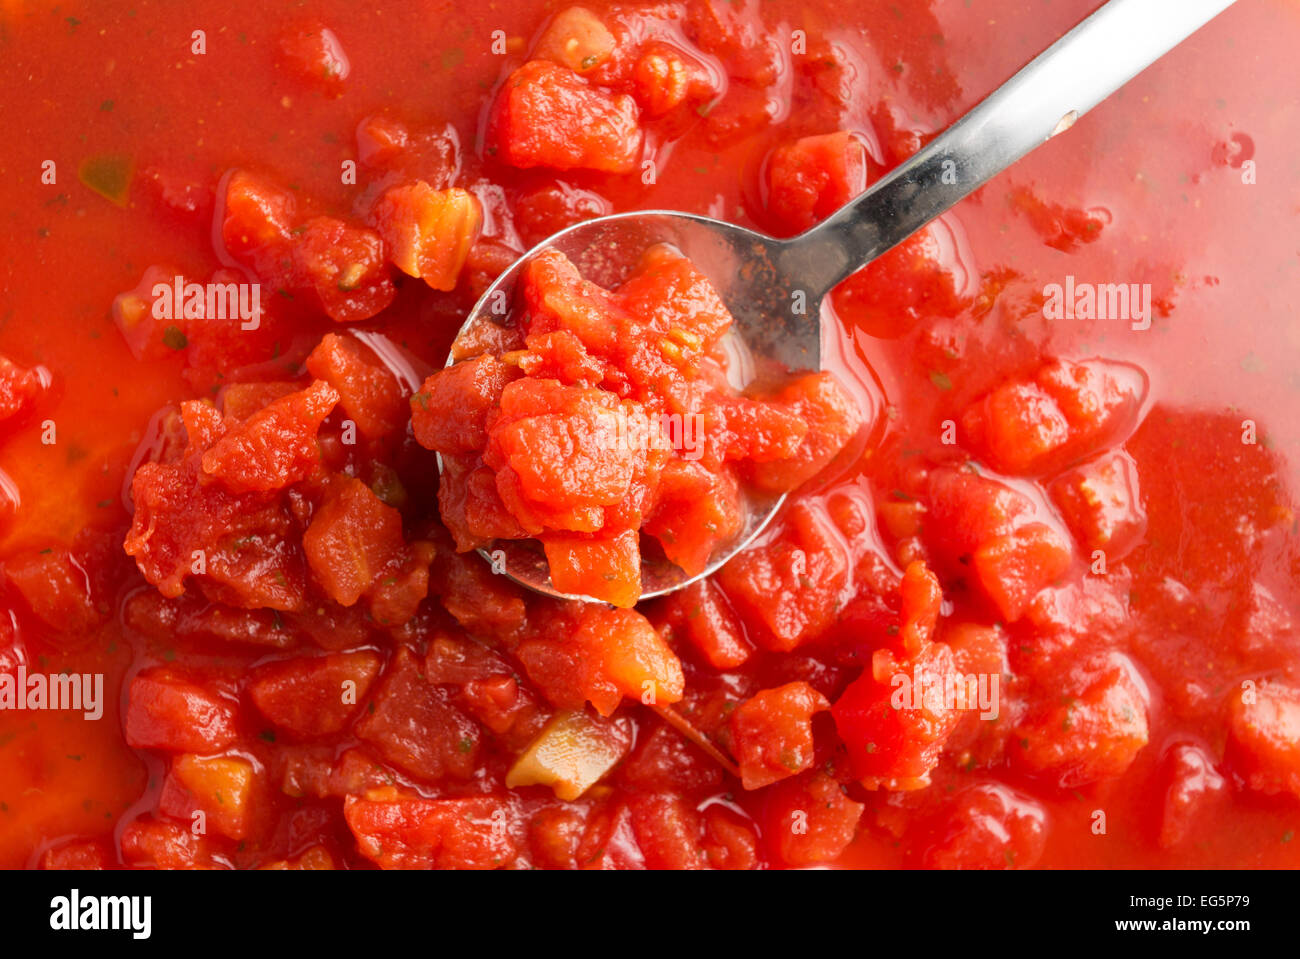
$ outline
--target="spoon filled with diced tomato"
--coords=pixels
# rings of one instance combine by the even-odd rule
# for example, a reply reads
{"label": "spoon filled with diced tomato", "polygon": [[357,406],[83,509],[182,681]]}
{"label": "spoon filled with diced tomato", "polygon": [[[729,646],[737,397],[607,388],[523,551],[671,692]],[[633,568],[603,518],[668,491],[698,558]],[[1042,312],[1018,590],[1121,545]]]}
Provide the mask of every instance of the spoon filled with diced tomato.
{"label": "spoon filled with diced tomato", "polygon": [[[650,210],[599,217],[562,230],[524,254],[483,293],[453,344],[448,365],[424,385],[413,422],[419,441],[440,454],[440,511],[460,550],[478,550],[499,572],[540,593],[625,606],[681,588],[715,571],[758,536],[789,493],[852,451],[868,413],[821,364],[821,301],[831,289],[1081,116],[1228,6],[1235,0],[1110,0],[899,167],[814,227],[791,239],[778,239],[706,216]],[[819,175],[813,155],[807,176]]]}

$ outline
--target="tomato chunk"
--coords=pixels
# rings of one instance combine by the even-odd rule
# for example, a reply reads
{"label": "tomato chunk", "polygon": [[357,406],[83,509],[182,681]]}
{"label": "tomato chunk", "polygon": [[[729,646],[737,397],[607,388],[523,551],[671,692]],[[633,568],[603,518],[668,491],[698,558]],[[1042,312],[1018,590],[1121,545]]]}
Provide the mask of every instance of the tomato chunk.
{"label": "tomato chunk", "polygon": [[882,677],[871,668],[849,686],[832,707],[836,728],[847,749],[854,773],[866,787],[905,790],[925,788],[946,742],[961,718],[958,705],[948,692],[955,688],[956,673],[952,652],[944,643],[933,643],[912,660],[886,668]]}
{"label": "tomato chunk", "polygon": [[732,749],[741,772],[742,783],[746,789],[757,789],[809,769],[814,761],[812,719],[815,713],[829,708],[830,703],[805,682],[794,682],[777,688],[761,691],[737,707],[729,721]]}
{"label": "tomato chunk", "polygon": [[128,744],[137,749],[154,749],[173,752],[210,753],[221,750],[232,744],[237,736],[235,703],[213,691],[165,668],[141,672],[131,681],[125,720],[125,731]]}
{"label": "tomato chunk", "polygon": [[1300,691],[1280,683],[1260,684],[1251,704],[1243,693],[1233,697],[1230,709],[1230,741],[1234,751],[1234,756],[1250,787],[1265,794],[1288,792],[1300,797]]}
{"label": "tomato chunk", "polygon": [[203,456],[203,469],[206,474],[219,478],[227,487],[236,492],[275,490],[306,478],[320,460],[315,436],[321,424],[338,402],[339,394],[327,384],[318,380],[307,389],[276,400],[243,423],[232,426]]}
{"label": "tomato chunk", "polygon": [[842,854],[854,838],[864,806],[848,797],[837,782],[822,772],[814,772],[778,783],[768,793],[764,819],[764,836],[778,862],[790,867],[802,867],[832,862]]}
{"label": "tomato chunk", "polygon": [[492,112],[489,137],[500,159],[513,166],[524,168],[543,166],[559,170],[588,169],[612,173],[629,173],[635,168],[643,140],[634,99],[624,94],[611,95],[590,84],[571,69],[543,60],[535,60],[525,63],[508,78],[498,94]]}
{"label": "tomato chunk", "polygon": [[358,431],[366,438],[380,438],[401,429],[409,414],[404,389],[390,370],[382,364],[371,349],[355,339],[331,333],[326,334],[308,357],[305,364],[309,373],[335,390],[339,397],[339,406],[356,424]]}
{"label": "tomato chunk", "polygon": [[578,710],[589,700],[602,716],[611,716],[624,695],[649,702],[668,704],[682,699],[685,680],[679,659],[644,617],[632,610],[600,608],[589,604],[570,604],[552,624],[550,633],[523,641],[515,652],[536,684],[557,708]]}
{"label": "tomato chunk", "polygon": [[479,234],[483,219],[481,203],[471,192],[459,188],[436,190],[422,180],[408,185],[390,187],[379,199],[371,210],[371,219],[386,243],[391,261],[406,274],[422,279],[433,289],[447,291],[454,289],[472,246]]}
{"label": "tomato chunk", "polygon": [[790,235],[803,232],[841,207],[866,187],[866,154],[861,142],[848,132],[839,132],[802,138],[776,147],[768,161],[768,212],[783,234]]}
{"label": "tomato chunk", "polygon": [[481,736],[478,726],[447,701],[445,694],[423,677],[420,662],[404,647],[397,652],[365,713],[356,728],[357,735],[371,745],[381,757],[418,779],[434,783],[444,778],[465,779],[472,777],[476,768]]}
{"label": "tomato chunk", "polygon": [[510,824],[513,818],[509,802],[493,797],[479,797],[463,799],[408,799],[374,800],[348,796],[344,804],[344,815],[363,855],[387,869],[492,869],[508,867],[520,852]]}
{"label": "tomato chunk", "polygon": [[304,737],[317,737],[340,732],[357,711],[359,703],[363,702],[381,667],[380,657],[370,650],[269,663],[256,668],[248,687],[248,693],[260,712],[279,728]]}

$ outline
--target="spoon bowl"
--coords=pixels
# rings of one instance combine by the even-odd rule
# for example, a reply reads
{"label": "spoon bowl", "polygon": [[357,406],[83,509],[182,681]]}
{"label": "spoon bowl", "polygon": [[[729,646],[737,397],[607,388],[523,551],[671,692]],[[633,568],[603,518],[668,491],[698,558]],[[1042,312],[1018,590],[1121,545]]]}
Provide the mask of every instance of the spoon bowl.
{"label": "spoon bowl", "polygon": [[[670,244],[710,280],[735,319],[728,344],[742,368],[748,355],[762,357],[793,371],[819,369],[821,351],[819,316],[820,296],[813,303],[798,285],[798,276],[781,269],[790,259],[788,242],[716,219],[674,211],[646,211],[611,215],[578,223],[550,237],[515,262],[485,290],[460,331],[466,337],[481,323],[499,324],[513,309],[518,279],[527,263],[544,250],[557,250],[574,263],[582,277],[608,289],[620,286],[646,249],[658,244]],[[786,497],[750,499],[744,528],[727,546],[717,551],[703,571],[691,576],[666,559],[648,554],[642,558],[642,599],[663,595],[711,575],[735,554],[749,546],[775,516]],[[499,573],[531,589],[557,598],[590,599],[560,592],[552,586],[544,554],[536,540],[502,540],[478,551]],[[453,352],[448,365],[463,359]]]}

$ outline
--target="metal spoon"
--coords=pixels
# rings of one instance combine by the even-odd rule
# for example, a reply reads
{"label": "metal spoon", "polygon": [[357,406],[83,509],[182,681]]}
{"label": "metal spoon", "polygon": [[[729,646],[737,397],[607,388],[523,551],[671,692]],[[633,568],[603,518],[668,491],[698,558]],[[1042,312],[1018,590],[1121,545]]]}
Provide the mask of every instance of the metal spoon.
{"label": "metal spoon", "polygon": [[[647,211],[610,215],[574,225],[541,242],[506,270],[482,295],[462,329],[462,334],[481,323],[499,322],[509,310],[522,266],[544,249],[556,249],[572,260],[585,277],[608,288],[619,284],[649,245],[666,242],[677,248],[712,282],[735,318],[735,329],[752,355],[772,358],[792,370],[817,370],[821,363],[820,305],[823,298],[839,282],[897,244],[1043,142],[1069,129],[1080,117],[1236,0],[1111,0],[1060,39],[918,153],[817,226],[791,239],[777,239],[709,217],[670,211]],[[643,560],[642,599],[663,595],[710,575],[753,541],[780,508],[784,496],[752,511],[746,529],[698,575],[689,577],[667,561]],[[561,593],[551,587],[545,557],[535,540],[501,541],[479,552],[514,581],[541,593],[561,598],[590,599]]]}

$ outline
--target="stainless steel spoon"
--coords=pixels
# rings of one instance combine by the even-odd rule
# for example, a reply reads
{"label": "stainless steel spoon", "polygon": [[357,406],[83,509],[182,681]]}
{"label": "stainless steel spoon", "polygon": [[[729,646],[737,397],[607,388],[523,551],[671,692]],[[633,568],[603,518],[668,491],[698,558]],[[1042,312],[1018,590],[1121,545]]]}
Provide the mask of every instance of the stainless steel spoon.
{"label": "stainless steel spoon", "polygon": [[[586,278],[607,287],[618,285],[648,246],[665,242],[677,247],[714,285],[735,318],[735,329],[752,355],[772,358],[792,370],[817,370],[821,363],[821,299],[839,282],[897,244],[1043,142],[1067,130],[1080,117],[1236,0],[1109,0],[919,152],[817,226],[791,239],[777,239],[709,217],[670,211],[645,211],[606,216],[574,225],[541,242],[512,265],[482,295],[462,329],[462,335],[477,324],[499,322],[509,310],[521,267],[545,248],[566,254]],[[697,576],[688,577],[669,562],[642,561],[643,599],[662,595],[712,574],[756,538],[780,507],[783,497],[750,514],[746,529]],[[589,599],[560,593],[551,586],[544,556],[535,541],[501,541],[480,552],[499,571],[532,590],[560,598]]]}

